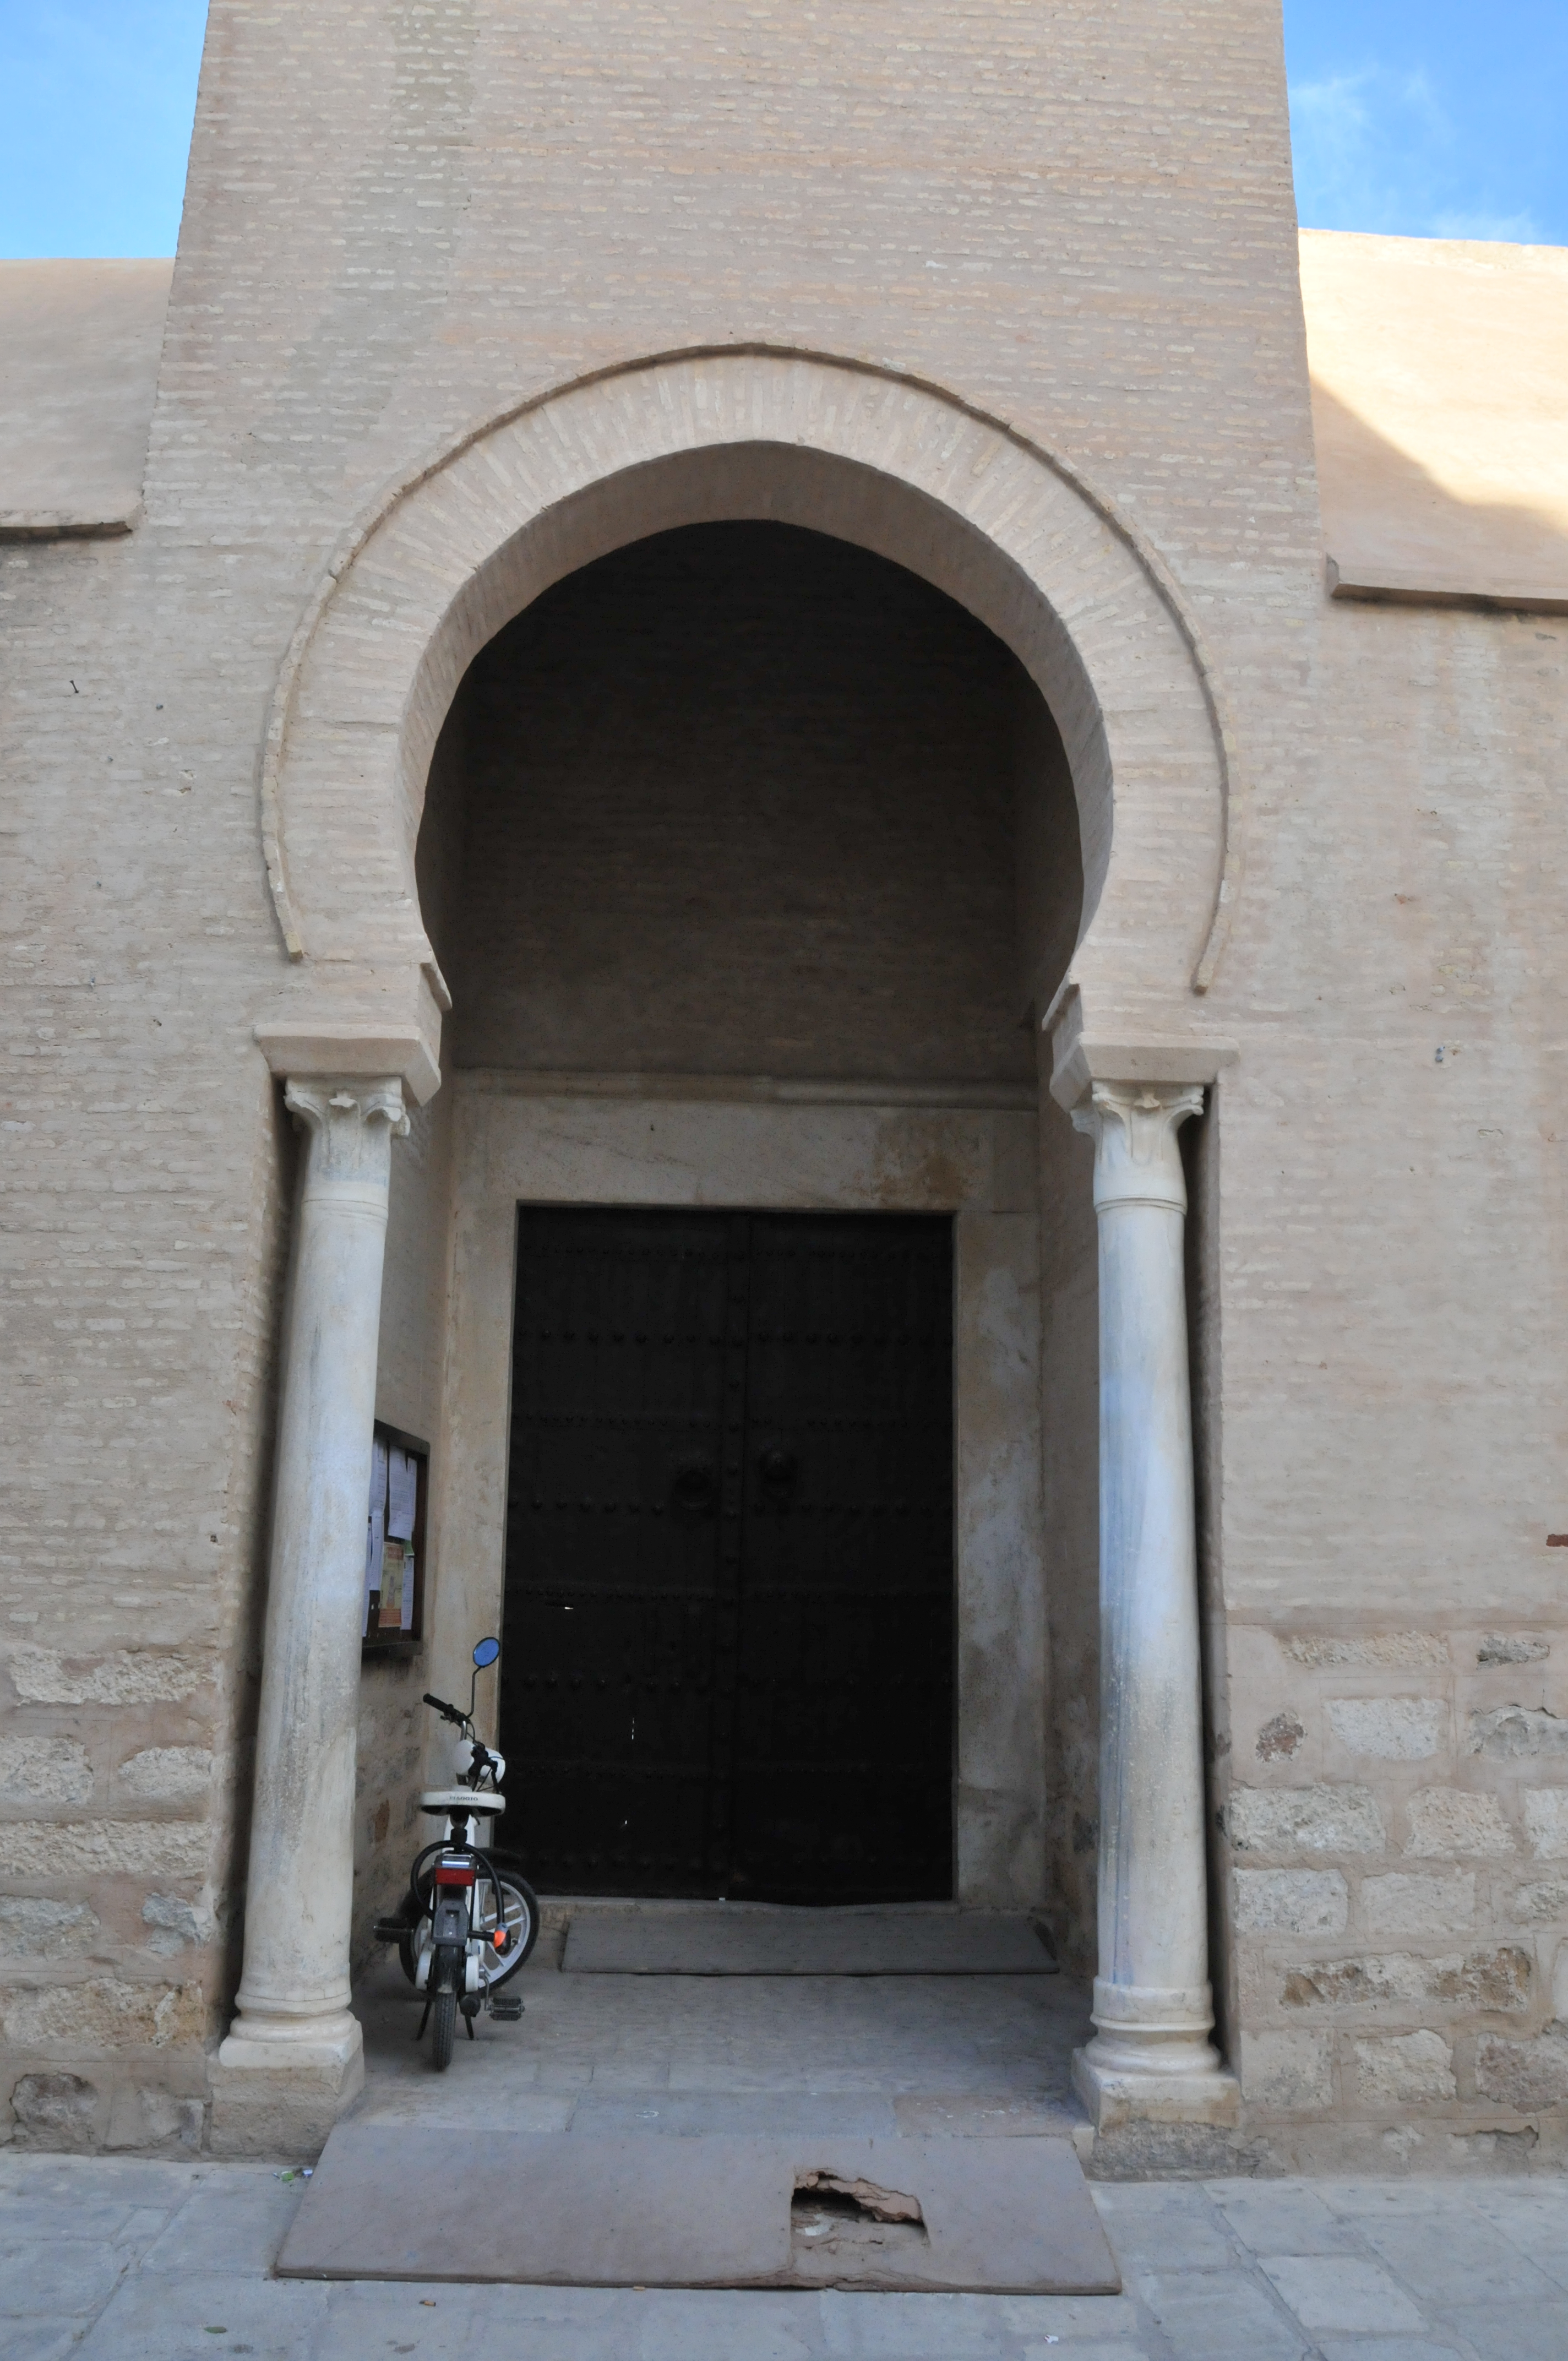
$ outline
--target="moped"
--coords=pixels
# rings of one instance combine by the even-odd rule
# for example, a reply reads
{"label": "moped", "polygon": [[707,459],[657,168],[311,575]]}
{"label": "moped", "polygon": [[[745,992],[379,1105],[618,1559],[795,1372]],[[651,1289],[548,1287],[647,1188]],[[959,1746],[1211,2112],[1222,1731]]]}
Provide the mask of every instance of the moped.
{"label": "moped", "polygon": [[478,1674],[498,1661],[500,1642],[493,1637],[481,1640],[474,1649],[470,1699],[466,1712],[426,1692],[422,1701],[459,1730],[454,1766],[458,1784],[421,1793],[420,1810],[446,1820],[445,1834],[420,1851],[411,1866],[407,1894],[398,1914],[375,1921],[376,1938],[397,1944],[403,1973],[426,2000],[415,2040],[433,2018],[432,2061],[436,2071],[444,2070],[452,2059],[458,2013],[474,2039],[474,2019],[484,2006],[498,2019],[515,2019],[522,2014],[521,2001],[501,1993],[529,1958],[539,1934],[538,1897],[513,1862],[499,1861],[469,1836],[470,1826],[483,1837],[506,1807],[499,1789],[506,1769],[504,1758],[488,1752],[476,1733],[473,1718]]}

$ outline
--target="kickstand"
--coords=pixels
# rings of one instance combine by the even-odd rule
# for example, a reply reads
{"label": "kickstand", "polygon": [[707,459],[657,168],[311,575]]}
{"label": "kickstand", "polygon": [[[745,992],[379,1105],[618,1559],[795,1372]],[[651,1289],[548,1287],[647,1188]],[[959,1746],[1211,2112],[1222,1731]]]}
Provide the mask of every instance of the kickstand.
{"label": "kickstand", "polygon": [[473,2040],[477,2038],[475,2031],[474,2013],[465,2010],[465,2020],[469,2039]]}
{"label": "kickstand", "polygon": [[427,1997],[419,2026],[413,2037],[416,2043],[422,2038],[429,2019],[433,1995]]}

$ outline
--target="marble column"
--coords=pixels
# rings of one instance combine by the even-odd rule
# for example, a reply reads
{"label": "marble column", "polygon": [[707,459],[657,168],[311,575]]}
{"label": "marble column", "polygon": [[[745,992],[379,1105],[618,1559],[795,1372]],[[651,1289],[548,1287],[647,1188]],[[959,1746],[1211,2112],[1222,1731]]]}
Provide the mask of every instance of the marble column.
{"label": "marble column", "polygon": [[1203,1106],[1201,1087],[1094,1082],[1072,1121],[1095,1140],[1094,1196],[1099,1235],[1101,1654],[1099,1961],[1092,2011],[1097,2034],[1075,2062],[1076,2085],[1102,2129],[1134,2117],[1212,2123],[1234,2120],[1237,2092],[1209,2037],[1213,2020],[1207,1953],[1207,1887],[1194,1488],[1184,1259],[1186,1195],[1178,1130]]}
{"label": "marble column", "polygon": [[399,1080],[290,1081],[285,1102],[308,1140],[298,1206],[281,1383],[273,1519],[238,2014],[214,2070],[214,2144],[233,2152],[325,2125],[363,2081],[361,2030],[348,2005],[355,1781],[366,1538],[391,1136],[408,1130]]}

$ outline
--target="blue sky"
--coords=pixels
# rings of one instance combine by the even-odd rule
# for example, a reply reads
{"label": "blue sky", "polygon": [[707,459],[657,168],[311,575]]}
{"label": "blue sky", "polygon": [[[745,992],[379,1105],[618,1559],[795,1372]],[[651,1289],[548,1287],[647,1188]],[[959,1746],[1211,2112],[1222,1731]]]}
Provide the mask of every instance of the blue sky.
{"label": "blue sky", "polygon": [[[1299,205],[1303,223],[1321,227],[1568,244],[1568,0],[1284,0]],[[5,124],[0,141],[0,255],[164,255],[175,247],[206,0],[0,0],[0,87]]]}

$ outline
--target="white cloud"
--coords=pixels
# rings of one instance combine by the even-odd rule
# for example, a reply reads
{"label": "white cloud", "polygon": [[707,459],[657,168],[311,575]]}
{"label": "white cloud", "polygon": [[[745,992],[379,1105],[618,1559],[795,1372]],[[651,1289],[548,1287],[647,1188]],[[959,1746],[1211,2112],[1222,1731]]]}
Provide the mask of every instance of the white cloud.
{"label": "white cloud", "polygon": [[1299,215],[1310,226],[1412,236],[1529,240],[1540,234],[1529,211],[1506,212],[1485,202],[1490,191],[1466,184],[1456,131],[1424,71],[1396,73],[1374,62],[1358,70],[1295,83],[1289,92]]}
{"label": "white cloud", "polygon": [[1498,240],[1516,243],[1538,243],[1542,237],[1534,214],[1528,209],[1507,215],[1484,211],[1467,212],[1439,212],[1431,222],[1431,233],[1439,237],[1464,240]]}

